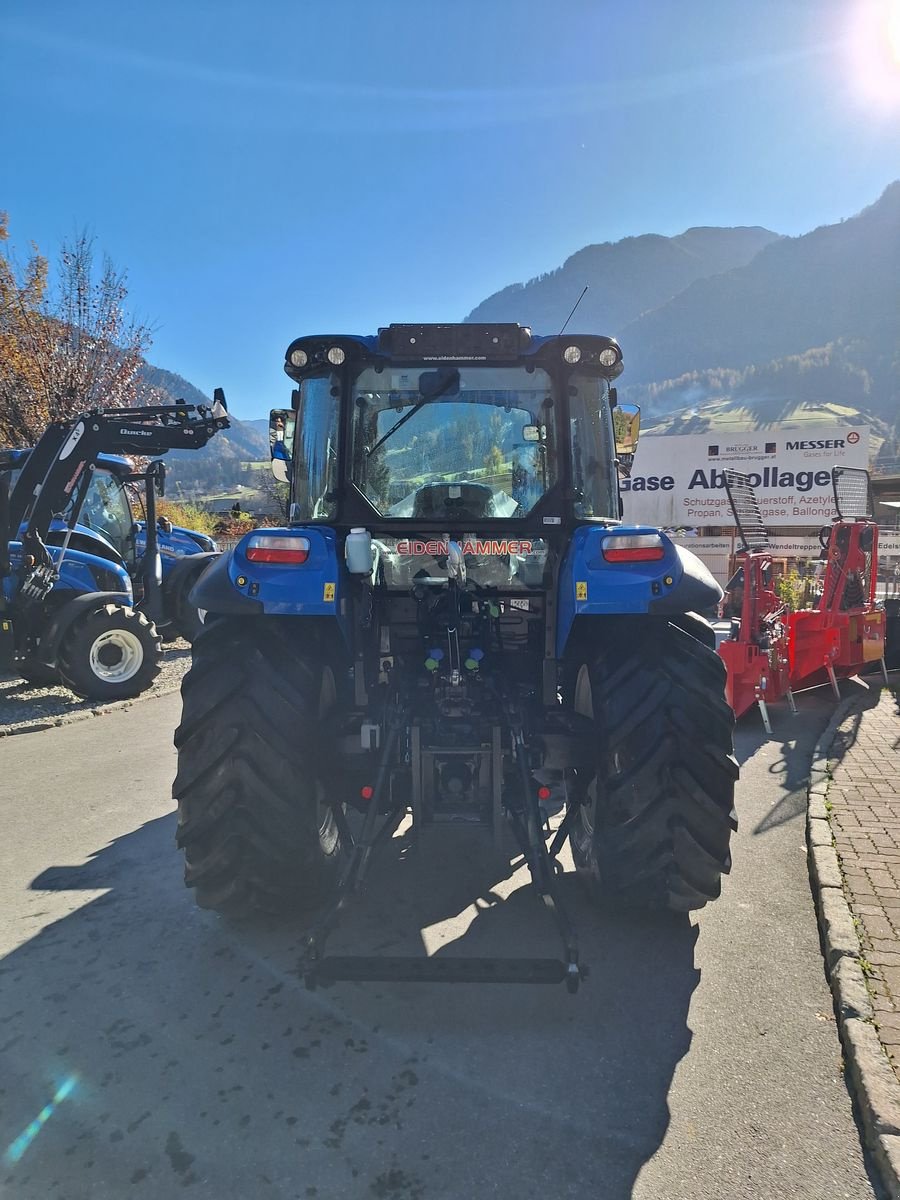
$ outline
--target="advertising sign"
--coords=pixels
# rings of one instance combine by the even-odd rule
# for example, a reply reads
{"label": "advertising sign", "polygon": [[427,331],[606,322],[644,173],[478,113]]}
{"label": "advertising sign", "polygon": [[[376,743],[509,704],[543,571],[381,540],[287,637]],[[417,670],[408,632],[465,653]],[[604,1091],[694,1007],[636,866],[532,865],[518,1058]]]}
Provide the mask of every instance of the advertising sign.
{"label": "advertising sign", "polygon": [[836,516],[830,471],[833,465],[867,468],[869,452],[869,428],[829,424],[790,430],[778,428],[731,434],[713,432],[693,435],[644,435],[639,443],[630,479],[621,481],[625,521],[671,528],[734,525],[725,489],[725,469],[730,468],[749,474],[766,526],[821,526]]}
{"label": "advertising sign", "polygon": [[[687,536],[674,536],[674,541],[697,555],[706,565],[720,584],[724,584],[730,575],[732,567],[732,556],[740,547],[740,540],[736,530],[719,537]],[[822,547],[817,536],[776,536],[769,538],[769,548],[774,559],[801,560],[811,563],[819,561]],[[878,547],[879,576],[883,581],[900,559],[900,531],[879,530]]]}

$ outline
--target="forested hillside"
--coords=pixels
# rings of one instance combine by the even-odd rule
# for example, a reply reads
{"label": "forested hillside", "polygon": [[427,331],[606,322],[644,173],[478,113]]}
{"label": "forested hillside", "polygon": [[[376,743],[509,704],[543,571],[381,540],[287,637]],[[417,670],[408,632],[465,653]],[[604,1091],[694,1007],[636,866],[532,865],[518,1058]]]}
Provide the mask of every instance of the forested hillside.
{"label": "forested hillside", "polygon": [[[234,492],[236,486],[252,484],[243,465],[248,462],[269,461],[268,439],[264,431],[266,422],[242,422],[230,414],[231,428],[215,436],[202,451],[172,451],[166,455],[167,475],[171,492],[190,497]],[[180,375],[145,363],[140,372],[145,382],[163,402],[183,401],[187,403],[211,405],[212,400]]]}
{"label": "forested hillside", "polygon": [[[542,332],[553,332],[586,282],[592,286],[570,327],[612,334],[622,343],[626,368],[619,387],[622,397],[642,404],[646,416],[674,429],[702,426],[708,405],[715,404],[716,417],[750,425],[769,423],[823,404],[861,413],[892,439],[900,433],[900,181],[891,184],[877,201],[856,216],[796,238],[779,237],[764,230],[690,230],[679,238],[638,238],[579,251],[556,273],[499,291],[475,309],[469,319],[517,320]],[[700,248],[704,259],[694,263],[695,275],[679,288],[672,255]]]}

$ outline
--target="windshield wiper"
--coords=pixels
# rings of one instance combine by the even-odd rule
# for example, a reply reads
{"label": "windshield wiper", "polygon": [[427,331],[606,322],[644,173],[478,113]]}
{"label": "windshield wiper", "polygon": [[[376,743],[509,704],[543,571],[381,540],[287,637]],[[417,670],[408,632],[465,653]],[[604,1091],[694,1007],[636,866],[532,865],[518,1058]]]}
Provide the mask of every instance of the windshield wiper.
{"label": "windshield wiper", "polygon": [[398,430],[428,403],[459,387],[459,370],[452,370],[440,381],[433,391],[429,389],[428,395],[423,392],[420,383],[420,392],[423,396],[422,400],[413,406],[411,410],[403,416],[372,446],[366,450],[366,458],[370,457],[379,448]]}

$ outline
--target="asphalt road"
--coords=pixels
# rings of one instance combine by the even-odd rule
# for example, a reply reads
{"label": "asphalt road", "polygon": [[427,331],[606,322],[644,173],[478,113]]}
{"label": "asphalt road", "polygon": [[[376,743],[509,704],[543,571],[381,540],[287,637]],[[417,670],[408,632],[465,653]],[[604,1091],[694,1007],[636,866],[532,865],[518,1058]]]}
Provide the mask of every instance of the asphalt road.
{"label": "asphalt road", "polygon": [[[308,993],[296,977],[300,930],[235,928],[196,908],[182,885],[170,790],[175,764],[171,742],[181,700],[175,694],[76,725],[0,740],[0,1096],[0,1196],[14,1200],[330,1198],[559,1200],[564,1197],[653,1200],[859,1198],[873,1196],[841,1068],[841,1053],[822,965],[804,852],[804,787],[812,746],[834,707],[825,689],[799,697],[800,717],[777,710],[772,741],[752,717],[738,733],[738,755],[743,763],[734,869],[721,900],[693,920],[600,916],[571,888],[591,977],[576,998],[551,987],[350,985]],[[413,854],[399,836],[372,877],[364,908],[349,919],[334,950],[408,952],[555,953],[553,927],[517,873],[489,852],[443,855],[439,845]]]}

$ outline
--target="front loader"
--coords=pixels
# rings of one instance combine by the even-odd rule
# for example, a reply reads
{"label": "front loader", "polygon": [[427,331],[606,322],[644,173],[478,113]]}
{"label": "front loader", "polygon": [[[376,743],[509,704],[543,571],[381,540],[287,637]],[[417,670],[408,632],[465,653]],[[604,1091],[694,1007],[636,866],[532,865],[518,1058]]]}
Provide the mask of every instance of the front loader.
{"label": "front loader", "polygon": [[[32,450],[0,452],[0,547],[0,628],[5,666],[37,684],[61,681],[80,696],[108,701],[135,695],[149,686],[160,669],[162,650],[154,622],[162,607],[161,575],[156,522],[147,528],[142,565],[136,576],[140,605],[136,607],[133,581],[120,548],[134,541],[134,523],[125,488],[97,487],[96,466],[108,452],[156,455],[173,448],[199,448],[228,423],[221,394],[212,408],[181,405],[93,411],[71,419],[52,422]],[[162,473],[161,463],[150,468],[153,496]],[[79,525],[82,516],[98,527],[99,537]]]}
{"label": "front loader", "polygon": [[[724,696],[725,672],[710,625],[695,614],[717,604],[722,592],[702,563],[652,527],[623,525],[618,485],[616,428],[623,453],[632,453],[638,412],[615,404],[622,357],[615,340],[595,335],[537,336],[517,325],[391,325],[374,336],[303,336],[289,345],[284,369],[295,384],[290,408],[273,412],[270,427],[273,472],[291,487],[290,521],[284,528],[253,531],[207,570],[190,597],[206,615],[184,686],[175,786],[187,879],[200,905],[235,917],[257,913],[314,915],[302,967],[309,986],[341,979],[564,982],[574,992],[582,977],[577,937],[557,883],[565,843],[598,902],[684,911],[700,908],[719,894],[734,828],[733,716]],[[326,953],[328,934],[363,882],[373,853],[405,817],[417,836],[438,838],[451,827],[494,838],[511,829],[563,943],[559,959],[338,957]]]}

